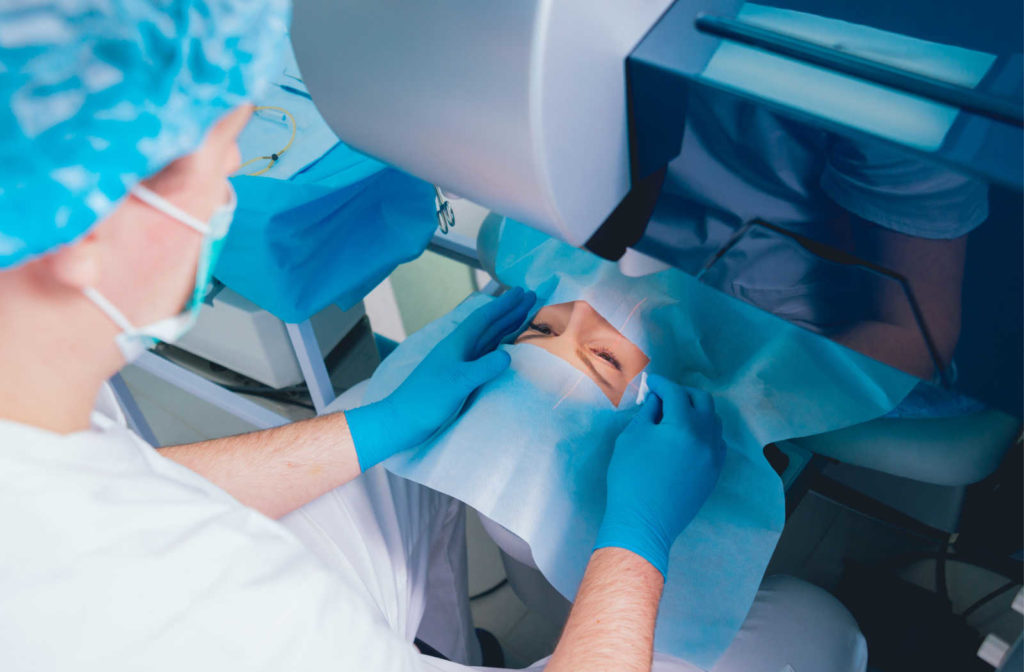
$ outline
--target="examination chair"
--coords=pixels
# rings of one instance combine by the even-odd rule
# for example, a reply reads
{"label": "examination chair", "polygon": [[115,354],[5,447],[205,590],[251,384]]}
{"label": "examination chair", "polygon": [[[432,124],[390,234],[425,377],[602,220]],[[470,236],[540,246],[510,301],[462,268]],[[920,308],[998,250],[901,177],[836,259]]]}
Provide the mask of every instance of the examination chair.
{"label": "examination chair", "polygon": [[950,534],[957,531],[967,486],[984,479],[995,471],[1021,431],[1020,421],[999,411],[987,409],[961,416],[933,418],[882,418],[844,429],[780,443],[779,448],[788,455],[808,459],[807,465],[787,490],[787,510],[791,513],[810,489],[857,509],[874,502],[896,513],[907,526],[912,520],[932,530]]}

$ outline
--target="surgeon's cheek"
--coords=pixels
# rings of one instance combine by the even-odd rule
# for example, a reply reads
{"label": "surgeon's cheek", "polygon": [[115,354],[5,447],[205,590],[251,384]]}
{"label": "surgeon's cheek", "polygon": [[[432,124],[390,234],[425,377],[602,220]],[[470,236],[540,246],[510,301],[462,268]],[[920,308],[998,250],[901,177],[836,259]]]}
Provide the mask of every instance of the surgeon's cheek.
{"label": "surgeon's cheek", "polygon": [[232,142],[229,150],[228,150],[225,162],[225,175],[229,176],[235,173],[241,166],[241,153],[239,148],[237,142]]}

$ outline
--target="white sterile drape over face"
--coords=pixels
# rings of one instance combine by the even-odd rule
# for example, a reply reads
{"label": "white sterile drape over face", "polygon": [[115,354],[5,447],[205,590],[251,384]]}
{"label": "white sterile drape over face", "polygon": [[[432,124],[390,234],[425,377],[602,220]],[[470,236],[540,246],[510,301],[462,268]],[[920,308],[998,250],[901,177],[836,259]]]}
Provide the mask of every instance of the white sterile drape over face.
{"label": "white sterile drape over face", "polygon": [[[689,276],[670,270],[642,278],[625,278],[611,263],[506,221],[495,261],[501,281],[537,290],[541,306],[584,300],[651,359],[646,370],[713,393],[729,450],[721,478],[704,507],[672,547],[670,565],[656,633],[656,649],[709,669],[725,650],[745,618],[784,523],[784,498],[780,480],[763,456],[763,446],[774,441],[818,433],[866,421],[887,412],[915,385],[913,378],[703,286]],[[617,409],[584,373],[533,344],[505,345],[513,359],[508,372],[477,391],[451,426],[420,447],[396,456],[384,465],[390,471],[460,499],[527,542],[538,567],[559,592],[572,599],[582,577],[604,511],[605,475],[615,438],[636,408],[637,379],[631,383]],[[475,296],[404,342],[384,362],[368,386],[365,402],[381,398],[396,387],[435,343],[488,297]]]}
{"label": "white sterile drape over face", "polygon": [[[511,354],[511,367],[501,376],[481,388],[468,403],[457,421],[436,439],[385,464],[393,472],[415,474],[414,480],[445,484],[443,491],[483,511],[502,511],[510,529],[524,531],[527,539],[557,533],[559,542],[534,548],[534,552],[555,574],[556,585],[569,586],[578,581],[600,524],[605,500],[604,488],[588,486],[603,483],[615,438],[636,411],[635,394],[615,408],[595,382],[563,360],[531,344],[501,346]],[[500,473],[502,481],[481,476],[488,473]],[[468,476],[464,479],[449,479],[452,471]],[[570,490],[565,486],[575,483],[585,486]]]}

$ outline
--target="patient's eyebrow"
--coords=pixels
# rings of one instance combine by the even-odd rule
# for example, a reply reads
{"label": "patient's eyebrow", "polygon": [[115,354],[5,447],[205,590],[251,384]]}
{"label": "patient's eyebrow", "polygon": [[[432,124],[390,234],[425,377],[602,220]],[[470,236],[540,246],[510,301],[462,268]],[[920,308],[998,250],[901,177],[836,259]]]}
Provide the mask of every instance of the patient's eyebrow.
{"label": "patient's eyebrow", "polygon": [[585,349],[581,347],[577,347],[576,352],[577,355],[587,368],[590,373],[597,379],[599,383],[607,387],[611,388],[612,384],[600,374],[593,364],[590,359],[590,353]]}

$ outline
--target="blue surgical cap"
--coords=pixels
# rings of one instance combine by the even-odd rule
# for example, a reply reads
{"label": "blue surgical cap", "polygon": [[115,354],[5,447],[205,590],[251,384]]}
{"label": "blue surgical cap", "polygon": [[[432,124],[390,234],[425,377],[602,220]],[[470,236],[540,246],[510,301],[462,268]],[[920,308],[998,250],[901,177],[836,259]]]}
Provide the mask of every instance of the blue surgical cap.
{"label": "blue surgical cap", "polygon": [[259,95],[277,65],[287,30],[289,0],[67,0],[31,2],[0,0],[0,269],[13,266],[77,239],[113,210],[133,185],[198,147],[207,130],[228,110]]}

